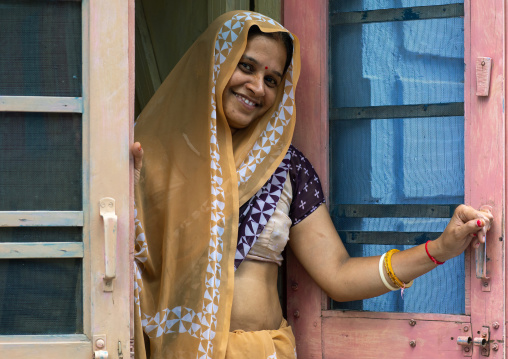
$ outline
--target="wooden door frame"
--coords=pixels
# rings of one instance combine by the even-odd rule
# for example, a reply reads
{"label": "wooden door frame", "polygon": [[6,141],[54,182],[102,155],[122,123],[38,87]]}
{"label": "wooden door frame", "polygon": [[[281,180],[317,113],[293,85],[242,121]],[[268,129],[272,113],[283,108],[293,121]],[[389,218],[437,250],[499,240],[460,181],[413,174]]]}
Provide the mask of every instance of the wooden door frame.
{"label": "wooden door frame", "polygon": [[[283,19],[285,27],[296,34],[300,41],[302,67],[296,94],[298,113],[293,143],[298,148],[309,158],[320,177],[325,193],[328,197],[329,178],[328,169],[329,136],[328,131],[328,36],[328,0],[308,1],[303,7],[301,1],[295,0],[283,0]],[[288,272],[287,283],[287,312],[288,320],[295,332],[298,356],[305,358],[322,358],[322,307],[326,307],[326,296],[298,262],[289,249],[287,259]]]}
{"label": "wooden door frame", "polygon": [[[477,208],[484,204],[492,205],[495,217],[494,224],[488,236],[487,255],[487,273],[491,279],[487,281],[477,279],[474,262],[474,253],[472,253],[471,278],[469,285],[471,294],[471,309],[472,335],[476,336],[483,326],[490,326],[490,341],[498,346],[498,351],[491,351],[490,357],[504,357],[506,346],[504,340],[506,333],[505,323],[506,299],[505,266],[506,248],[505,244],[506,196],[505,188],[506,180],[506,117],[504,109],[506,100],[506,91],[504,81],[506,74],[506,0],[492,0],[488,7],[472,0],[465,0],[465,45],[465,203]],[[490,90],[488,96],[477,96],[476,64],[478,57],[490,57],[492,61],[492,71],[490,77]],[[495,323],[500,324],[497,329]]]}

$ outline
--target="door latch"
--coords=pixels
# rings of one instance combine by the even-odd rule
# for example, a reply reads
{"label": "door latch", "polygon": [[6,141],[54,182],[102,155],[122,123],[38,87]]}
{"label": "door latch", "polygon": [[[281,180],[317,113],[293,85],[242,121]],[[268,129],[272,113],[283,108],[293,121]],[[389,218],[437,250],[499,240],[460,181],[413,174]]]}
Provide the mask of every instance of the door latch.
{"label": "door latch", "polygon": [[490,327],[486,326],[483,326],[480,333],[480,337],[477,337],[473,338],[473,345],[479,349],[482,356],[488,357],[490,354]]}
{"label": "door latch", "polygon": [[491,72],[492,62],[492,58],[488,57],[478,57],[476,61],[476,78],[477,82],[476,86],[476,96],[488,96],[489,92]]}

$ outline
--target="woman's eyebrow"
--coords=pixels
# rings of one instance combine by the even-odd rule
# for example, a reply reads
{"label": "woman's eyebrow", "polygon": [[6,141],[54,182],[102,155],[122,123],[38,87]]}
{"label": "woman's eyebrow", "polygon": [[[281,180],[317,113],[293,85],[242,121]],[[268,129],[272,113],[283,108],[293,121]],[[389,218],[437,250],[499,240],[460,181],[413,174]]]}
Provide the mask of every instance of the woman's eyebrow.
{"label": "woman's eyebrow", "polygon": [[[247,55],[242,55],[242,59],[245,59],[250,61],[257,65],[259,65],[259,63],[256,59],[251,57]],[[279,71],[273,70],[271,70],[273,73],[282,79],[283,76],[282,75]]]}

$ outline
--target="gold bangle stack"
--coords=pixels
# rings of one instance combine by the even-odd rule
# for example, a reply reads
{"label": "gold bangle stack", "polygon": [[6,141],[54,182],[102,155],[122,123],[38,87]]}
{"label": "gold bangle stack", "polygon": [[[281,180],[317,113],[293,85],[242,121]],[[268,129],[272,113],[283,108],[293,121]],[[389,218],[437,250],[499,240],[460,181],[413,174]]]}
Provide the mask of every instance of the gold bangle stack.
{"label": "gold bangle stack", "polygon": [[391,258],[394,253],[399,252],[399,250],[397,249],[393,249],[389,251],[385,255],[384,259],[384,263],[385,269],[388,275],[392,281],[394,285],[398,287],[403,289],[408,288],[412,286],[414,281],[412,280],[408,283],[407,284],[401,281],[395,274],[393,270],[391,262]]}

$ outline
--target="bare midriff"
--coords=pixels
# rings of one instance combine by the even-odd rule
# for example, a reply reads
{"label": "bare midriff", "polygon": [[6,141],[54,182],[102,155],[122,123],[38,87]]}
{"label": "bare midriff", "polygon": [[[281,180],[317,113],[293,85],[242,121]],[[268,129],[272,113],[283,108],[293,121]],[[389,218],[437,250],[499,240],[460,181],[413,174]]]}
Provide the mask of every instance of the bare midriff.
{"label": "bare midriff", "polygon": [[278,265],[274,263],[257,261],[245,260],[235,272],[234,293],[231,318],[230,331],[239,330],[249,331],[270,330],[274,330],[279,329],[282,319],[282,310],[280,304],[277,287]]}

